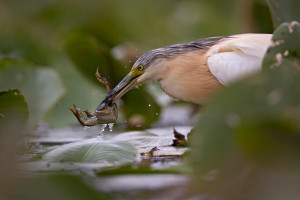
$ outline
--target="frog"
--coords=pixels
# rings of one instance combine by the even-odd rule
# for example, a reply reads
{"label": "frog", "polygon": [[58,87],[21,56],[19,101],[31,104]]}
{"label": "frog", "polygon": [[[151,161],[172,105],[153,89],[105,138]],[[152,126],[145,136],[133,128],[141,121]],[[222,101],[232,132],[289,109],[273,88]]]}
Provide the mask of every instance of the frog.
{"label": "frog", "polygon": [[[98,107],[93,113],[87,110],[82,111],[78,108],[77,108],[75,104],[71,105],[69,109],[70,109],[82,126],[94,126],[98,124],[106,124],[115,123],[118,117],[118,109],[117,104],[113,102],[115,95],[114,95],[107,98],[101,103],[101,107]],[[106,87],[106,90],[108,94],[110,93],[112,89],[111,88],[109,83],[106,78],[101,75],[98,68],[97,69],[95,74],[98,81]],[[84,117],[84,112],[88,119],[86,120]]]}

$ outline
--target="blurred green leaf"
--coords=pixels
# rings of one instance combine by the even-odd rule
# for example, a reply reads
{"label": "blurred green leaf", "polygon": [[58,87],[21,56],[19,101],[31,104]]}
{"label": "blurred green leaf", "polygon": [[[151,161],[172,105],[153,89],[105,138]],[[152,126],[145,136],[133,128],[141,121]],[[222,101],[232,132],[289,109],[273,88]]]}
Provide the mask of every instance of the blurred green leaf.
{"label": "blurred green leaf", "polygon": [[7,91],[0,92],[0,121],[7,119],[13,121],[15,117],[16,118],[20,119],[25,122],[28,118],[29,112],[28,114],[28,109],[27,104],[23,96],[18,89],[11,89]]}
{"label": "blurred green leaf", "polygon": [[274,61],[274,55],[285,51],[294,52],[298,47],[294,46],[300,38],[296,22],[294,25],[294,35],[286,37],[288,24],[283,24],[274,33],[274,42],[283,40],[282,45],[270,47],[264,61],[264,69],[268,69],[245,80],[235,83],[218,94],[205,109],[195,129],[195,133],[192,138],[192,144],[193,148],[191,160],[194,168],[194,174],[196,186],[201,192],[236,199],[283,199],[288,198],[297,200],[300,196],[299,190],[293,186],[300,184],[299,174],[300,162],[298,158],[300,151],[300,73],[298,53],[291,53],[283,57],[279,64],[277,57]]}
{"label": "blurred green leaf", "polygon": [[27,101],[30,115],[28,122],[29,126],[34,126],[43,119],[45,115],[49,110],[65,92],[64,86],[56,72],[53,69],[47,68],[30,67],[33,65],[25,62],[11,59],[2,59],[0,62],[0,90],[5,90],[11,88],[18,88],[24,95]]}
{"label": "blurred green leaf", "polygon": [[[99,44],[96,38],[90,35],[91,36],[80,34],[74,34],[68,38],[65,48],[68,55],[71,59],[80,72],[86,76],[89,80],[95,83],[100,84],[95,77],[95,73],[98,66],[99,67],[102,75],[106,77],[110,74],[109,71],[113,71],[114,65],[109,66],[108,62],[111,62],[108,57],[108,53],[109,49],[103,45]],[[116,84],[116,81],[113,75],[117,73],[112,73],[112,78],[110,75],[109,80]]]}
{"label": "blurred green leaf", "polygon": [[300,39],[300,26],[299,22],[294,21],[289,23],[283,23],[277,28],[272,37],[273,43],[269,48],[264,58],[263,65],[263,69],[271,69],[277,67],[284,67],[295,66],[293,67],[300,70],[300,45],[299,47]]}
{"label": "blurred green leaf", "polygon": [[108,197],[100,192],[95,190],[95,189],[80,178],[72,175],[45,175],[43,176],[35,177],[20,181],[14,188],[11,192],[10,198],[18,200],[38,200],[42,199],[47,200],[80,200],[84,199],[95,200],[102,200],[109,199]]}
{"label": "blurred green leaf", "polygon": [[60,146],[60,147],[54,149],[42,155],[42,160],[46,161],[57,162],[73,162],[94,163],[115,164],[113,165],[120,164],[124,164],[134,162],[139,159],[139,155],[135,147],[125,142],[118,142],[104,141],[97,138],[92,138],[94,139],[89,139]]}
{"label": "blurred green leaf", "polygon": [[0,194],[1,198],[4,198],[15,180],[14,176],[16,168],[16,164],[15,156],[17,152],[16,144],[21,138],[24,132],[26,123],[28,118],[28,107],[23,95],[16,89],[12,89],[0,92],[0,163],[1,161],[0,170]]}
{"label": "blurred green leaf", "polygon": [[277,28],[281,23],[295,21],[300,21],[300,12],[299,14],[300,1],[294,0],[268,0],[269,7],[271,11],[273,22],[274,27]]}
{"label": "blurred green leaf", "polygon": [[35,38],[33,38],[25,32],[22,30],[20,30],[16,32],[18,33],[12,33],[8,34],[0,33],[0,44],[1,42],[0,51],[0,56],[4,56],[19,59],[23,58],[31,61],[37,64],[44,65],[49,64],[51,59],[53,55],[52,49],[47,48],[40,43],[37,43]]}

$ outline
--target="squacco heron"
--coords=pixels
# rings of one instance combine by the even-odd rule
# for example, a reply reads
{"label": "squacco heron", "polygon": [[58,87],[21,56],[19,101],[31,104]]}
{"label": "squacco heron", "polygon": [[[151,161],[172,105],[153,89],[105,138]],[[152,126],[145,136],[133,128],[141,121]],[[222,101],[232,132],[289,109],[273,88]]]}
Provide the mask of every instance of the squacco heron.
{"label": "squacco heron", "polygon": [[131,89],[147,82],[157,81],[161,88],[166,94],[174,99],[199,104],[205,103],[214,92],[220,88],[225,86],[234,81],[259,70],[261,67],[263,57],[268,47],[271,43],[272,34],[240,34],[224,37],[212,37],[188,43],[178,44],[152,50],[144,54],[137,59],[128,75],[109,93],[96,110],[101,110],[109,98],[115,96],[111,102],[114,103]]}

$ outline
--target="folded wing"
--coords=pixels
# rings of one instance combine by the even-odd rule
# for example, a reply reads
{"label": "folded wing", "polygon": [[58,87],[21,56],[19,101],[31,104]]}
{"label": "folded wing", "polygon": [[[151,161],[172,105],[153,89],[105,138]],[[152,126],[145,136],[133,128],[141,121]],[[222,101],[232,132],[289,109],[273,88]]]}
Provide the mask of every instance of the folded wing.
{"label": "folded wing", "polygon": [[256,72],[260,70],[263,58],[265,53],[267,49],[271,43],[272,34],[241,34],[239,35],[234,35],[227,38],[221,39],[220,42],[211,47],[207,54],[207,63],[210,70],[213,75],[217,78],[219,82],[226,86],[232,82],[242,78],[248,75]]}

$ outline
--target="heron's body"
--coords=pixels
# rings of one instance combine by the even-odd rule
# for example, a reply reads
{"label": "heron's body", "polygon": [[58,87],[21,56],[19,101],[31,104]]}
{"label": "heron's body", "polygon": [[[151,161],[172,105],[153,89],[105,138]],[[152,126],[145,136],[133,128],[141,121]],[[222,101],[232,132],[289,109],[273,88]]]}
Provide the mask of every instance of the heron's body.
{"label": "heron's body", "polygon": [[163,91],[168,95],[174,99],[193,103],[200,104],[204,103],[209,97],[215,91],[222,86],[215,76],[211,73],[207,64],[207,57],[205,51],[201,49],[199,50],[190,52],[180,55],[173,59],[169,61],[163,62],[159,65],[166,65],[164,74],[166,74],[165,78],[162,78],[157,80]]}
{"label": "heron's body", "polygon": [[[112,91],[102,103],[110,96],[121,90],[114,100],[114,102],[123,95],[130,89],[137,85],[152,81],[158,82],[164,92],[174,99],[190,102],[198,104],[203,104],[217,89],[227,85],[232,82],[254,72],[260,69],[263,57],[267,49],[271,43],[272,34],[242,34],[226,37],[217,37],[204,39],[193,42],[168,46],[150,51],[141,56],[134,64],[130,72]],[[127,88],[122,89],[128,83]]]}

